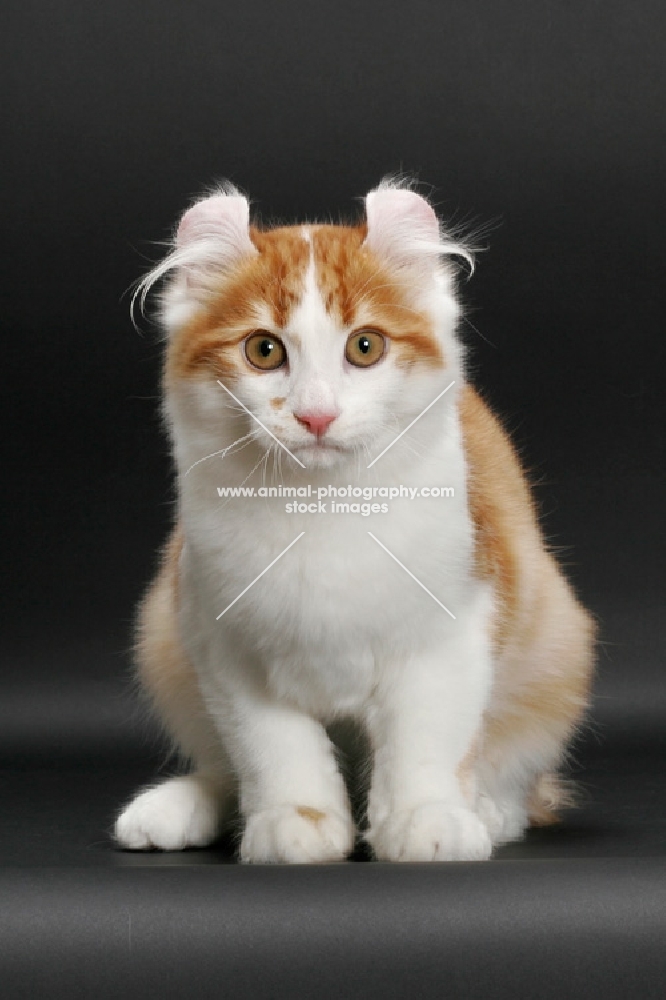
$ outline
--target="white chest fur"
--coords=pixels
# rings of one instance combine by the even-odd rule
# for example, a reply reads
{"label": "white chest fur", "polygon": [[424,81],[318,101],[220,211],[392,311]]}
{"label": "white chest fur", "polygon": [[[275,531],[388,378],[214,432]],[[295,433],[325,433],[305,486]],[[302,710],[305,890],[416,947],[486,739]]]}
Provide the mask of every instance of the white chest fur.
{"label": "white chest fur", "polygon": [[[355,712],[366,701],[384,664],[437,642],[455,629],[455,614],[470,598],[471,529],[467,507],[464,460],[458,429],[449,422],[447,434],[430,441],[426,455],[405,465],[404,454],[355,476],[354,485],[448,486],[454,494],[445,498],[389,499],[387,512],[366,516],[359,513],[332,513],[329,500],[325,512],[287,513],[285,499],[241,498],[221,502],[216,491],[221,479],[243,481],[249,459],[225,466],[224,477],[213,461],[200,464],[181,480],[181,513],[187,543],[182,566],[182,585],[188,592],[188,606],[196,607],[197,631],[208,633],[214,670],[224,671],[228,658],[244,660],[260,673],[272,696],[288,700],[323,718]],[[344,475],[317,477],[302,473],[298,481],[346,481]]]}

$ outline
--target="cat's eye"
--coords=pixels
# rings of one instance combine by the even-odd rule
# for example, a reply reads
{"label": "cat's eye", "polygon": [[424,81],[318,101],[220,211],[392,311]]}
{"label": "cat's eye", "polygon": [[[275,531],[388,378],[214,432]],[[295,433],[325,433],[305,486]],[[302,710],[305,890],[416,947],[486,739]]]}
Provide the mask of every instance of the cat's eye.
{"label": "cat's eye", "polygon": [[277,369],[285,363],[287,356],[285,347],[280,339],[266,331],[256,331],[244,340],[244,347],[245,355],[249,363],[254,367],[264,371]]}
{"label": "cat's eye", "polygon": [[357,367],[368,367],[375,364],[383,357],[386,347],[386,341],[383,335],[376,330],[368,329],[364,329],[353,332],[348,338],[345,351],[345,355],[348,362]]}

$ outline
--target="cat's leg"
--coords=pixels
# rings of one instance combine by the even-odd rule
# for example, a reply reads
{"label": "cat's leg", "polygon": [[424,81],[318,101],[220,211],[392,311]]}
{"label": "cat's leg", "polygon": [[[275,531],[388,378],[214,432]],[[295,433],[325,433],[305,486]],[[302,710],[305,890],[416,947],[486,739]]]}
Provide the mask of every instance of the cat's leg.
{"label": "cat's leg", "polygon": [[196,673],[179,640],[175,596],[177,541],[175,537],[167,550],[162,569],[146,596],[139,611],[136,656],[138,676],[157,716],[176,750],[191,763],[191,773],[166,779],[155,786],[139,792],[121,813],[115,824],[115,838],[121,846],[131,849],[148,849],[179,850],[191,846],[202,847],[216,839],[226,815],[231,811],[234,793],[232,770],[216,729],[204,703]]}
{"label": "cat's leg", "polygon": [[247,667],[233,667],[227,652],[224,674],[211,677],[207,686],[207,702],[227,746],[239,784],[239,807],[245,823],[239,852],[241,861],[260,863],[294,863],[342,861],[353,849],[355,831],[344,781],[337,765],[334,748],[323,726],[316,720],[293,706],[273,700]]}
{"label": "cat's leg", "polygon": [[494,845],[521,838],[528,825],[541,826],[557,822],[559,809],[572,804],[570,791],[557,772],[571,738],[582,718],[588,701],[593,661],[594,626],[591,619],[575,599],[553,564],[548,562],[540,576],[544,597],[538,603],[539,613],[534,613],[527,642],[518,634],[498,661],[491,699],[487,710],[477,767],[478,781],[478,812],[488,827]]}
{"label": "cat's leg", "polygon": [[456,620],[440,628],[441,641],[435,646],[384,672],[366,720],[374,755],[372,784],[368,799],[368,840],[379,860],[407,861],[483,860],[491,855],[491,842],[486,827],[475,811],[475,773],[470,764],[480,733],[491,675],[488,620],[490,597],[484,591],[468,610],[459,613]]}

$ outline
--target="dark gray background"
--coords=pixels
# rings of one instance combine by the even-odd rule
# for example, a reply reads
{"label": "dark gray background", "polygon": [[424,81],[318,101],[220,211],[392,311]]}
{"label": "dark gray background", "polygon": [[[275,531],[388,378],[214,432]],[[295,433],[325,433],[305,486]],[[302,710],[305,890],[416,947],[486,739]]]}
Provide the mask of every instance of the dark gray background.
{"label": "dark gray background", "polygon": [[[2,302],[3,497],[7,529],[3,544],[5,621],[0,679],[1,784],[5,800],[0,865],[132,866],[130,857],[112,852],[107,834],[116,805],[155,771],[160,747],[145,736],[128,687],[128,645],[134,604],[150,574],[172,513],[171,476],[156,411],[160,345],[148,323],[139,336],[129,322],[126,288],[156,260],[179,212],[206,185],[226,176],[248,191],[265,221],[336,217],[357,211],[359,198],[387,172],[403,169],[422,179],[444,217],[491,225],[475,277],[461,288],[471,324],[462,329],[472,353],[472,375],[512,430],[535,482],[546,529],[583,597],[600,618],[602,640],[593,725],[576,758],[590,803],[564,830],[506,849],[488,883],[489,900],[512,891],[511,859],[533,865],[666,854],[663,758],[666,709],[661,618],[664,601],[664,293],[666,212],[664,163],[665,9],[661,2],[480,2],[349,3],[186,2],[24,2],[3,11]],[[142,867],[219,862],[227,855],[207,852],[169,860],[143,856]],[[380,907],[389,937],[408,949],[399,910]],[[575,880],[613,878],[612,868],[568,868],[566,878]],[[92,912],[80,884],[69,912],[79,915],[82,935]],[[558,962],[546,946],[530,957],[544,991],[540,962]],[[624,995],[622,974],[604,979],[607,996]],[[464,876],[428,874],[464,894]],[[612,936],[631,919],[609,905]],[[301,876],[292,871],[274,892],[281,899]],[[495,969],[492,957],[487,981],[514,989]],[[525,928],[538,918],[538,908],[519,909]],[[196,891],[191,882],[180,886],[196,910]],[[250,891],[265,901],[261,880],[254,875]],[[575,971],[582,985],[589,971],[581,958]],[[326,905],[314,889],[308,906]],[[371,891],[383,897],[379,875]]]}

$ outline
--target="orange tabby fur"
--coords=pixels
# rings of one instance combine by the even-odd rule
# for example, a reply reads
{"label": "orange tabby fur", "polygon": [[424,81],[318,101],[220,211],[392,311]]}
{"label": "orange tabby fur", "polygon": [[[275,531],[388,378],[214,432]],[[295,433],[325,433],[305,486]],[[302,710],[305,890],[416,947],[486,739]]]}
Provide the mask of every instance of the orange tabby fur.
{"label": "orange tabby fur", "polygon": [[[284,328],[300,296],[309,259],[309,247],[302,237],[302,227],[284,227],[264,232],[253,227],[250,236],[261,253],[243,262],[212,298],[207,307],[177,333],[169,348],[165,375],[168,384],[207,369],[219,377],[232,380],[243,364],[238,346],[252,328],[260,325],[261,307],[269,306],[275,327]],[[368,249],[361,246],[365,233],[365,227],[315,226],[311,228],[318,284],[328,310],[348,326],[366,323],[376,329],[390,331],[392,346],[402,364],[431,364],[439,367],[445,362],[427,317],[410,307],[400,284]]]}

